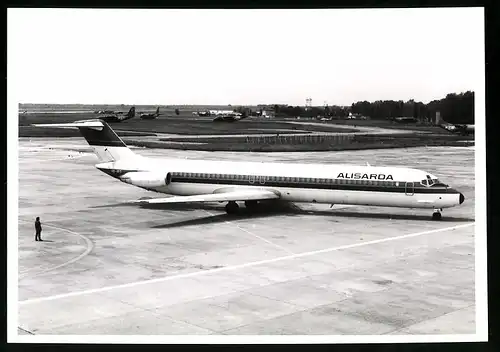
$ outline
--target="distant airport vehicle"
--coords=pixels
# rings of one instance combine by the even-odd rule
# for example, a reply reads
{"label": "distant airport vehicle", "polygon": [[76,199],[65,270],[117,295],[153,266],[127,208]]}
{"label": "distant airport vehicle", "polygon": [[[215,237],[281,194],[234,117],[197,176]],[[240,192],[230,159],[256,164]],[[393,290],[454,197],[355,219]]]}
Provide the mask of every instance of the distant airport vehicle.
{"label": "distant airport vehicle", "polygon": [[410,168],[320,164],[300,164],[214,161],[205,160],[171,159],[158,160],[144,157],[135,153],[127,147],[106,122],[98,119],[93,119],[59,124],[37,124],[33,126],[49,127],[78,128],[101,162],[95,165],[97,169],[123,182],[151,191],[173,195],[165,198],[132,201],[132,203],[151,204],[203,202],[228,202],[225,208],[227,213],[237,213],[239,208],[238,201],[243,201],[249,210],[257,209],[259,202],[298,202],[416,208],[434,209],[432,220],[440,220],[442,209],[456,206],[463,203],[465,198],[463,194],[443,183],[435,176],[427,172]]}
{"label": "distant airport vehicle", "polygon": [[475,125],[473,124],[452,124],[447,122],[438,114],[436,118],[435,124],[440,127],[450,132],[455,133],[462,135],[467,135],[474,134],[475,130]]}
{"label": "distant airport vehicle", "polygon": [[347,119],[352,119],[367,120],[368,118],[369,117],[356,113],[351,113],[351,111],[347,117]]}
{"label": "distant airport vehicle", "polygon": [[199,116],[210,116],[210,112],[208,111],[199,111],[195,113]]}
{"label": "distant airport vehicle", "polygon": [[112,123],[113,122],[121,122],[132,118],[135,117],[135,106],[131,107],[127,115],[117,114],[112,114],[99,117],[102,120],[106,122]]}
{"label": "distant airport vehicle", "polygon": [[159,115],[159,108],[158,106],[155,113],[148,114],[142,113],[140,116],[141,119],[156,119]]}

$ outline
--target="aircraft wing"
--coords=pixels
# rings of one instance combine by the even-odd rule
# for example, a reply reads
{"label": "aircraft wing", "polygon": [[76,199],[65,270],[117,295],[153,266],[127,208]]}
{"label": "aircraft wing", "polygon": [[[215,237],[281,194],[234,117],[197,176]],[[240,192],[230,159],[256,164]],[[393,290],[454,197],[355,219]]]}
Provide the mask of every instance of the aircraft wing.
{"label": "aircraft wing", "polygon": [[131,201],[132,203],[149,204],[183,203],[194,202],[212,202],[235,201],[257,200],[276,199],[281,198],[278,194],[268,190],[233,190],[217,193],[188,196],[176,196],[164,198]]}

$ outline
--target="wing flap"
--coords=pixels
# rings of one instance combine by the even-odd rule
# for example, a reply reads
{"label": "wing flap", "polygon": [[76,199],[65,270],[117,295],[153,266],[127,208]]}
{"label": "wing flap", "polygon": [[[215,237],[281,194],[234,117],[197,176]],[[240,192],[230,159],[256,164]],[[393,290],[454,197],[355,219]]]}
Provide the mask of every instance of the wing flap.
{"label": "wing flap", "polygon": [[147,204],[157,204],[178,203],[201,202],[233,201],[259,200],[276,199],[280,198],[279,194],[269,190],[234,190],[234,191],[190,196],[176,196],[164,198],[131,201],[132,203]]}

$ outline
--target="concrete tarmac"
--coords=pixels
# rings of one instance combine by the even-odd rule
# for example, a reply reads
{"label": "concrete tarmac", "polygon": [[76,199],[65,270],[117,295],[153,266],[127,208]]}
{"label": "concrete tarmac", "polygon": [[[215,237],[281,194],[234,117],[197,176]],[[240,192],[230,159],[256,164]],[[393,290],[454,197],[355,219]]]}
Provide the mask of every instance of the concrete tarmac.
{"label": "concrete tarmac", "polygon": [[[443,210],[443,221],[430,221],[432,211],[410,209],[316,205],[299,204],[294,208],[259,214],[226,215],[222,204],[144,206],[124,204],[128,200],[161,196],[120,182],[103,174],[94,167],[97,160],[94,155],[78,151],[78,146],[87,147],[84,139],[44,140],[22,138],[19,143],[19,334],[132,334],[151,335],[218,334],[222,335],[257,334],[369,335],[390,334],[475,334],[474,209],[474,152],[472,148],[427,148],[305,153],[245,153],[244,158],[250,160],[315,162],[407,166],[427,170],[465,194],[466,200],[461,206]],[[135,149],[137,153],[148,156],[241,160],[241,154],[171,150]],[[43,242],[34,242],[34,218],[41,216]],[[70,146],[73,150],[47,149],[44,145]]]}

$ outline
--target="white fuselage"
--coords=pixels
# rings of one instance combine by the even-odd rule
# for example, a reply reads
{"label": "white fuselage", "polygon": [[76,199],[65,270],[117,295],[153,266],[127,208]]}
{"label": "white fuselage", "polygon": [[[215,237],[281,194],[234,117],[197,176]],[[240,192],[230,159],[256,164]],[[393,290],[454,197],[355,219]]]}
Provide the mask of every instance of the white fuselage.
{"label": "white fuselage", "polygon": [[192,160],[160,160],[141,157],[133,160],[127,159],[95,165],[101,170],[120,179],[122,175],[138,172],[145,173],[161,181],[170,173],[171,183],[149,186],[127,182],[139,187],[166,194],[185,196],[205,194],[210,194],[227,189],[261,189],[270,190],[278,194],[283,201],[298,202],[417,208],[425,208],[438,209],[451,207],[461,204],[463,197],[459,192],[443,184],[425,185],[422,181],[431,178],[437,180],[435,176],[420,170],[405,168],[344,165],[297,164]]}

